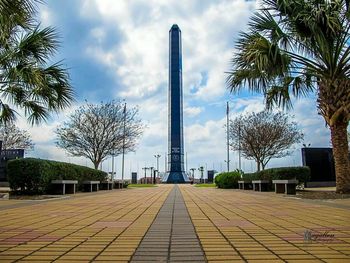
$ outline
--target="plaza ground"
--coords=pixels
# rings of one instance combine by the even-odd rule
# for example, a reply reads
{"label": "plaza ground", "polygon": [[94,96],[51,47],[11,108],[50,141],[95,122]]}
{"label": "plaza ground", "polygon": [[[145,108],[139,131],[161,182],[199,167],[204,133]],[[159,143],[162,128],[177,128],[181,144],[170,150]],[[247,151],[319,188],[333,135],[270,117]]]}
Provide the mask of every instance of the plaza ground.
{"label": "plaza ground", "polygon": [[[34,201],[14,200],[0,200],[0,262],[142,262],[272,262],[350,262],[350,199],[336,200],[308,200],[272,193],[195,187],[191,185],[162,185],[158,187],[103,191],[97,193],[81,194],[57,200]],[[310,240],[305,240],[305,233],[309,235]]]}

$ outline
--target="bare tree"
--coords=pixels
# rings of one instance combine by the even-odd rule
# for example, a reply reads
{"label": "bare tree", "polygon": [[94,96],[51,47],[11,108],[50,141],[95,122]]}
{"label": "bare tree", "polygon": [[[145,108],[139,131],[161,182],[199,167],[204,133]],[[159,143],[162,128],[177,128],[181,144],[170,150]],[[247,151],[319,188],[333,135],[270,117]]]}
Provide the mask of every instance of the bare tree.
{"label": "bare tree", "polygon": [[2,142],[2,148],[3,150],[10,149],[17,149],[32,150],[34,147],[30,134],[25,130],[20,129],[17,127],[12,123],[8,123],[6,124],[0,125],[0,139]]}
{"label": "bare tree", "polygon": [[[125,152],[135,151],[138,139],[142,134],[144,126],[138,116],[138,109],[134,107],[126,109],[121,102],[112,101],[107,103],[103,103],[96,105],[87,103],[87,105],[82,106],[78,109],[70,116],[69,120],[56,129],[57,138],[56,142],[57,146],[64,149],[73,156],[80,156],[88,158],[93,162],[95,169],[98,169],[99,164],[109,155],[116,155],[121,154],[124,146]],[[124,133],[124,122],[125,124],[125,136]]]}
{"label": "bare tree", "polygon": [[303,134],[299,131],[295,122],[290,122],[288,116],[282,113],[272,113],[268,111],[264,111],[257,113],[252,113],[244,116],[240,116],[230,122],[229,136],[232,149],[237,150],[241,150],[242,154],[245,158],[255,160],[257,164],[257,170],[264,169],[267,163],[273,158],[279,158],[287,156],[291,154],[291,152],[287,150],[294,144],[300,142],[303,138]]}

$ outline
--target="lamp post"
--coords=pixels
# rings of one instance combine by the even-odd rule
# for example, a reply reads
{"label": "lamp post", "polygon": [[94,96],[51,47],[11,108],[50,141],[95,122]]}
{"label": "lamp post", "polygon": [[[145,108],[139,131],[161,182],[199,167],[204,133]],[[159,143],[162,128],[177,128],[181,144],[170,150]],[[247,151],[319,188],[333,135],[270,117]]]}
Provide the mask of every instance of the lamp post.
{"label": "lamp post", "polygon": [[154,168],[155,167],[149,167],[149,168],[151,171],[150,176],[152,181],[152,176]]}
{"label": "lamp post", "polygon": [[159,173],[159,158],[162,156],[160,154],[157,154],[153,156],[157,159],[156,165],[157,164],[156,168],[157,166],[157,173]]}
{"label": "lamp post", "polygon": [[154,170],[153,177],[153,184],[156,184],[156,173],[158,173],[158,170]]}
{"label": "lamp post", "polygon": [[190,171],[192,171],[192,180],[194,183],[194,170],[195,172],[196,168],[190,168]]}
{"label": "lamp post", "polygon": [[144,184],[146,184],[146,171],[150,168],[146,167],[143,167],[142,170],[144,170]]}
{"label": "lamp post", "polygon": [[203,183],[203,175],[204,167],[202,166],[197,169],[201,172],[201,177],[200,182]]}

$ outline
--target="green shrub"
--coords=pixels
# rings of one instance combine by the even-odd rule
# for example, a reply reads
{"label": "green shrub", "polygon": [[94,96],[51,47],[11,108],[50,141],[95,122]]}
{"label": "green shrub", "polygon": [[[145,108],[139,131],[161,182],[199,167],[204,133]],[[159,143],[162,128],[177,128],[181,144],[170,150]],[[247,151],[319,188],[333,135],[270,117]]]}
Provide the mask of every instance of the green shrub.
{"label": "green shrub", "polygon": [[307,182],[310,178],[310,168],[305,166],[301,167],[283,167],[267,169],[259,172],[259,177],[263,179],[269,180],[269,178],[271,178],[270,180],[276,180],[280,179],[284,180],[291,179],[296,179],[300,182],[303,183]]}
{"label": "green shrub", "polygon": [[226,189],[233,188],[238,188],[238,182],[241,178],[241,172],[237,170],[236,171],[230,172],[225,172],[218,174],[215,178],[215,184],[216,184],[218,188],[222,188]]}
{"label": "green shrub", "polygon": [[83,166],[61,162],[31,158],[23,158],[9,161],[7,165],[7,174],[10,187],[14,192],[19,190],[23,193],[31,194],[44,193],[49,192],[52,180],[76,180],[80,183],[85,180],[94,180],[103,181],[107,179],[107,173]]}
{"label": "green shrub", "polygon": [[246,181],[260,180],[257,173],[245,173],[242,175],[242,179]]}
{"label": "green shrub", "polygon": [[124,181],[123,186],[123,188],[127,188],[129,184],[127,181]]}
{"label": "green shrub", "polygon": [[243,177],[244,180],[270,180],[268,181],[276,180],[281,179],[279,180],[296,179],[301,183],[309,181],[310,175],[310,171],[309,167],[303,166],[301,167],[286,167],[272,168],[260,171],[255,173],[249,174],[244,174]]}

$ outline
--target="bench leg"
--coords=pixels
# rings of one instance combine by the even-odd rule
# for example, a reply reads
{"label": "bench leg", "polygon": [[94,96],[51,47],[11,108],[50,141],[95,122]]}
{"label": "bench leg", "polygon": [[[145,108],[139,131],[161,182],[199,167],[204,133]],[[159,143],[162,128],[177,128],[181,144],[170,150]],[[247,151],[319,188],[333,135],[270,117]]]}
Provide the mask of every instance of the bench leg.
{"label": "bench leg", "polygon": [[75,194],[76,190],[76,186],[77,185],[73,184],[73,194]]}
{"label": "bench leg", "polygon": [[62,194],[65,195],[65,184],[63,184],[63,187]]}
{"label": "bench leg", "polygon": [[296,193],[296,185],[294,184],[286,184],[285,189],[286,191],[285,192],[286,194],[295,195]]}
{"label": "bench leg", "polygon": [[275,184],[275,193],[285,193],[285,185],[283,184]]}

